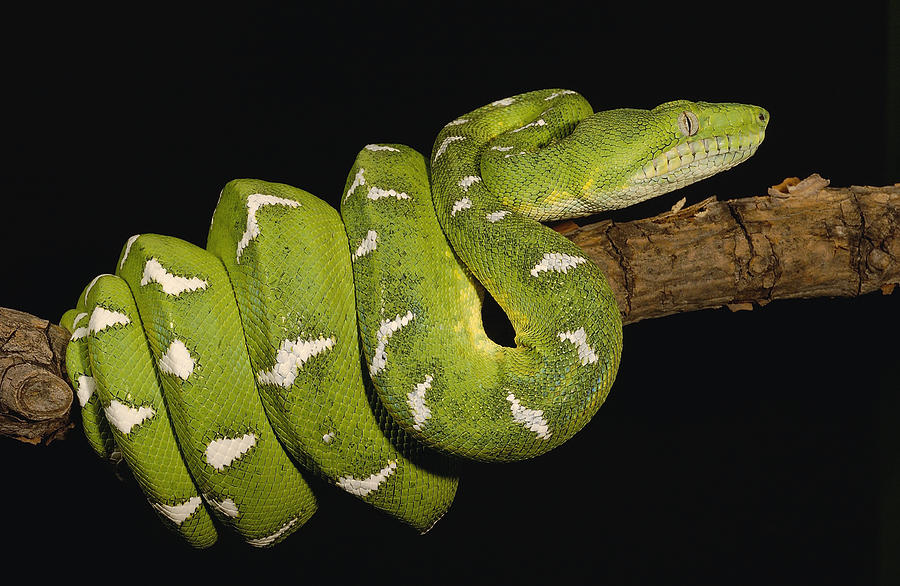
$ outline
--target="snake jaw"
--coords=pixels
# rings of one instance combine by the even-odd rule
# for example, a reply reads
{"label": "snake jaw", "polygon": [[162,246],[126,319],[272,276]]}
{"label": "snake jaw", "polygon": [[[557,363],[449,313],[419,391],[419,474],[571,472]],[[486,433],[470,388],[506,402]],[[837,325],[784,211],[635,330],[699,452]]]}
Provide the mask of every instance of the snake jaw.
{"label": "snake jaw", "polygon": [[683,142],[655,157],[641,167],[629,182],[634,186],[647,186],[665,182],[696,181],[727,169],[752,156],[764,139],[764,131],[718,136]]}

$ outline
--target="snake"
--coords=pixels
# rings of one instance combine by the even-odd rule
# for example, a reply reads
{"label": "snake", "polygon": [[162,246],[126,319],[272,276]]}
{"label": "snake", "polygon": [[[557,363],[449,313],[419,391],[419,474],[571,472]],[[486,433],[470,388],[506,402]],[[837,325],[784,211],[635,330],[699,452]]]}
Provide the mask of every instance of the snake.
{"label": "snake", "polygon": [[[233,531],[252,547],[278,544],[305,524],[318,508],[310,477],[345,491],[424,534],[451,508],[463,461],[504,462],[534,458],[566,442],[592,418],[610,392],[622,353],[622,319],[614,294],[598,266],[583,251],[545,222],[601,213],[633,205],[726,170],[752,157],[763,140],[770,114],[760,106],[676,100],[648,109],[625,108],[594,112],[585,97],[568,89],[545,89],[501,99],[452,119],[437,135],[429,158],[402,144],[368,144],[359,151],[340,196],[340,211],[300,188],[256,179],[233,179],[222,188],[204,248],[171,236],[143,233],[126,240],[113,273],[95,276],[60,322],[71,334],[65,365],[80,405],[83,433],[98,456],[125,462],[159,519],[193,547],[210,547],[223,529]],[[514,346],[497,343],[485,332],[481,311],[487,294],[496,301],[515,330]]]}

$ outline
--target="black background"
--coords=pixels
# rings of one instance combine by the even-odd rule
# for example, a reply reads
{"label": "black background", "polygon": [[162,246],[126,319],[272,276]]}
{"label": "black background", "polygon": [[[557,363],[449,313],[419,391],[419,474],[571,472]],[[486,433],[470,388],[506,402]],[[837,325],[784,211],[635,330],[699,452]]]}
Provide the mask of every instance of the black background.
{"label": "black background", "polygon": [[[10,150],[2,160],[0,303],[56,321],[94,274],[111,271],[126,237],[139,232],[168,233],[202,245],[221,185],[233,177],[253,177],[294,184],[335,203],[357,151],[369,142],[400,142],[429,153],[434,135],[446,122],[484,103],[534,88],[575,88],[598,109],[652,106],[675,98],[746,102],[764,106],[772,113],[766,141],[752,161],[694,187],[622,213],[620,217],[645,216],[667,208],[684,194],[689,204],[713,193],[723,198],[759,194],[785,177],[819,172],[837,186],[897,182],[897,10],[880,3],[817,3],[813,11],[782,4],[621,3],[617,10],[556,2],[541,6],[491,4],[473,9],[459,5],[397,10],[337,6],[195,11],[157,5],[97,12],[46,7],[7,13],[3,27],[3,141]],[[160,570],[179,582],[196,578],[283,580],[311,583],[493,583],[722,584],[897,584],[900,547],[900,459],[897,337],[900,314],[897,295],[777,302],[751,312],[712,310],[627,325],[623,361],[610,399],[580,435],[545,457],[510,465],[466,465],[454,508],[423,538],[334,489],[322,487],[320,512],[300,531],[273,550],[255,551],[226,535],[211,550],[193,552],[165,530],[134,486],[118,481],[78,434],[45,448],[0,440],[0,535],[4,543],[2,577],[26,568],[41,578],[80,574],[95,580],[141,580]]]}

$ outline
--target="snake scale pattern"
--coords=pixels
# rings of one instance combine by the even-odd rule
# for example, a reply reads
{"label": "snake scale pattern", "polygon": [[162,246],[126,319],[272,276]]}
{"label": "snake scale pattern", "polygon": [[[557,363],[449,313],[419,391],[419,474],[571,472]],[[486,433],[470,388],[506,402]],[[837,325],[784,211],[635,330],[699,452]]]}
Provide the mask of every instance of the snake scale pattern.
{"label": "snake scale pattern", "polygon": [[[754,154],[763,139],[769,113],[757,106],[676,101],[649,110],[623,109],[593,113],[588,101],[572,90],[550,89],[506,97],[453,120],[438,134],[429,160],[403,144],[369,144],[359,152],[341,195],[341,213],[300,188],[257,180],[233,180],[222,189],[205,249],[169,236],[142,233],[127,240],[113,274],[95,277],[60,322],[72,333],[67,353],[67,369],[79,399],[86,438],[102,458],[123,457],[160,518],[195,548],[212,545],[221,527],[232,527],[250,546],[272,546],[302,526],[318,506],[303,474],[314,474],[424,533],[449,509],[457,488],[458,460],[507,461],[534,457],[562,444],[588,422],[610,391],[621,355],[621,322],[615,299],[600,270],[576,246],[540,221],[583,216],[628,206],[730,168]],[[498,345],[485,334],[480,316],[485,290],[500,304],[515,329],[515,348]]]}

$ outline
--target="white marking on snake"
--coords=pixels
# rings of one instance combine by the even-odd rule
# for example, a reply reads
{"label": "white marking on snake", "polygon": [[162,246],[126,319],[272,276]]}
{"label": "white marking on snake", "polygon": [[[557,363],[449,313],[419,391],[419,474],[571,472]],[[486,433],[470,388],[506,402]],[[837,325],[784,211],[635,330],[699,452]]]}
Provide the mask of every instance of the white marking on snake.
{"label": "white marking on snake", "polygon": [[400,152],[400,150],[396,148],[388,146],[383,145],[371,144],[367,144],[364,148],[371,151],[375,152],[380,151],[385,151]]}
{"label": "white marking on snake", "polygon": [[210,498],[206,494],[208,504],[225,516],[232,518],[238,517],[240,513],[234,501],[230,498],[226,498],[220,501]]}
{"label": "white marking on snake", "polygon": [[83,295],[83,299],[86,301],[89,293],[100,277],[105,276],[112,276],[108,274],[101,274],[94,277],[89,283],[85,289]]}
{"label": "white marking on snake", "polygon": [[370,367],[370,374],[375,375],[385,368],[387,359],[385,350],[388,340],[395,332],[408,324],[416,316],[410,310],[403,316],[398,315],[393,320],[382,320],[379,329],[376,334],[377,344]]}
{"label": "white marking on snake", "polygon": [[239,263],[243,251],[251,240],[255,239],[260,233],[256,215],[257,211],[262,207],[266,205],[282,205],[296,208],[300,207],[300,203],[290,199],[259,193],[248,195],[246,204],[247,210],[246,229],[237,245],[237,262]]}
{"label": "white marking on snake", "polygon": [[309,359],[333,347],[337,339],[333,337],[328,338],[322,337],[316,339],[304,340],[299,337],[295,340],[284,340],[277,351],[275,365],[269,371],[260,371],[257,376],[260,383],[265,384],[273,384],[288,388],[293,384],[299,371]]}
{"label": "white marking on snake", "polygon": [[517,153],[513,153],[504,155],[504,158],[509,158],[514,156],[526,154],[526,152],[525,151],[521,151]]}
{"label": "white marking on snake", "polygon": [[131,236],[127,239],[123,256],[120,262],[120,270],[124,265],[126,260],[134,243],[138,238],[139,238],[140,234]]}
{"label": "white marking on snake", "polygon": [[462,188],[464,192],[468,192],[468,189],[475,183],[481,182],[481,177],[471,175],[461,178],[457,185]]}
{"label": "white marking on snake", "polygon": [[171,342],[166,351],[160,358],[158,362],[159,367],[163,372],[174,375],[186,381],[194,369],[195,362],[184,343],[177,339]]}
{"label": "white marking on snake", "polygon": [[434,156],[433,161],[436,161],[446,150],[449,145],[453,142],[463,140],[466,138],[463,136],[449,136],[444,139],[438,148]]}
{"label": "white marking on snake", "polygon": [[570,90],[563,90],[559,92],[555,92],[543,99],[546,101],[549,101],[563,95],[575,94],[577,92]]}
{"label": "white marking on snake", "polygon": [[78,377],[78,383],[76,393],[81,407],[84,407],[89,401],[96,389],[96,381],[92,376],[82,375]]}
{"label": "white marking on snake", "polygon": [[530,273],[533,277],[537,277],[540,272],[551,271],[566,273],[570,269],[588,260],[583,257],[578,257],[562,253],[546,253],[538,263],[531,269]]}
{"label": "white marking on snake", "polygon": [[88,327],[89,332],[95,334],[109,327],[117,325],[126,325],[131,323],[127,315],[120,312],[110,310],[104,307],[98,305],[93,310],[90,317]]}
{"label": "white marking on snake", "polygon": [[486,215],[486,219],[491,223],[495,223],[503,219],[510,212],[506,210],[498,210],[498,211],[490,213]]}
{"label": "white marking on snake", "polygon": [[413,429],[420,430],[427,419],[431,417],[431,411],[424,401],[426,392],[432,385],[433,375],[426,375],[424,381],[415,385],[415,390],[407,394],[407,402],[412,412],[415,423],[414,422]]}
{"label": "white marking on snake", "polygon": [[[217,201],[216,205],[214,209],[218,208],[218,206],[221,201],[222,197],[224,193],[224,186],[220,191]],[[210,228],[212,228],[214,223],[215,214],[212,215],[210,222]]]}
{"label": "white marking on snake", "polygon": [[200,496],[193,496],[186,501],[176,505],[170,505],[162,503],[150,503],[154,508],[172,521],[177,525],[180,525],[194,513],[200,507],[202,500]]}
{"label": "white marking on snake", "polygon": [[466,123],[470,120],[461,118],[450,122],[445,125],[445,127],[448,126],[454,126]]}
{"label": "white marking on snake", "polygon": [[362,185],[365,185],[365,180],[364,176],[365,170],[364,168],[360,167],[355,175],[354,179],[347,191],[344,198],[345,200],[351,195],[355,192],[356,188]]}
{"label": "white marking on snake", "polygon": [[377,232],[373,230],[369,230],[366,236],[353,254],[353,259],[359,258],[373,251],[377,248]]}
{"label": "white marking on snake", "polygon": [[112,400],[108,407],[103,408],[109,422],[117,428],[123,434],[128,435],[134,426],[139,425],[154,416],[156,412],[152,407],[146,406],[142,406],[135,408],[124,404],[116,400]]}
{"label": "white marking on snake", "polygon": [[256,443],[256,436],[252,433],[247,433],[242,436],[235,438],[229,438],[227,437],[214,440],[209,443],[205,451],[207,463],[214,468],[221,471],[250,450]]}
{"label": "white marking on snake", "polygon": [[271,544],[285,533],[298,521],[294,518],[289,521],[276,531],[269,535],[261,538],[248,539],[246,543],[255,547],[265,547]]}
{"label": "white marking on snake", "polygon": [[363,497],[378,489],[381,484],[390,476],[393,474],[397,467],[397,461],[391,460],[388,465],[376,473],[364,479],[357,479],[351,476],[346,476],[338,478],[337,485],[346,491],[356,496]]}
{"label": "white marking on snake", "polygon": [[161,286],[164,293],[177,297],[186,291],[191,292],[200,289],[206,289],[208,282],[197,277],[193,277],[187,278],[170,273],[156,258],[149,258],[145,265],[140,285],[145,286],[153,282],[157,282]]}
{"label": "white marking on snake", "polygon": [[543,411],[530,409],[523,407],[518,399],[511,392],[506,398],[511,404],[511,410],[514,421],[523,425],[532,432],[536,433],[537,437],[544,440],[549,439],[552,434],[549,430],[548,422],[543,417]]}
{"label": "white marking on snake", "polygon": [[323,435],[322,439],[324,443],[329,444],[332,442],[336,435],[337,434],[333,431],[327,433]]}
{"label": "white marking on snake", "polygon": [[451,216],[455,216],[456,214],[464,209],[472,208],[472,203],[470,199],[465,197],[453,203],[451,211]]}
{"label": "white marking on snake", "polygon": [[561,341],[568,341],[576,346],[582,365],[586,365],[590,363],[597,363],[598,357],[592,348],[588,345],[586,332],[583,327],[573,331],[561,332],[557,334]]}
{"label": "white marking on snake", "polygon": [[522,131],[528,128],[545,126],[546,124],[543,118],[527,124],[511,132],[515,133]]}
{"label": "white marking on snake", "polygon": [[504,152],[511,150],[514,146],[492,146],[491,149],[499,151]]}
{"label": "white marking on snake", "polygon": [[387,190],[373,186],[369,190],[367,194],[367,198],[374,201],[380,199],[388,197],[393,197],[399,200],[402,199],[410,199],[408,194],[404,192],[398,192],[392,188]]}
{"label": "white marking on snake", "polygon": [[508,106],[515,102],[515,98],[511,97],[502,99],[491,102],[491,106]]}
{"label": "white marking on snake", "polygon": [[88,316],[89,313],[83,312],[76,315],[72,325],[74,329],[70,339],[72,341],[78,340],[88,335],[89,331],[87,326],[77,327],[78,323],[83,319]]}

